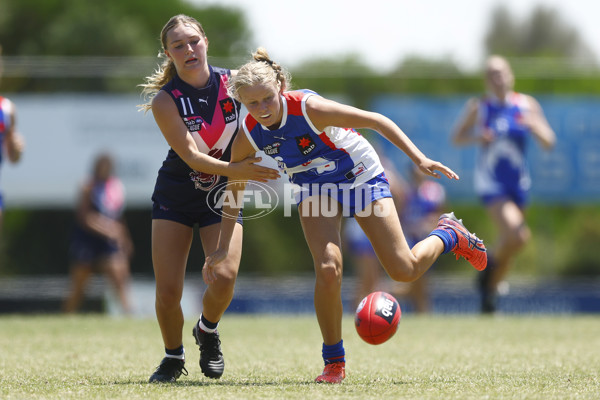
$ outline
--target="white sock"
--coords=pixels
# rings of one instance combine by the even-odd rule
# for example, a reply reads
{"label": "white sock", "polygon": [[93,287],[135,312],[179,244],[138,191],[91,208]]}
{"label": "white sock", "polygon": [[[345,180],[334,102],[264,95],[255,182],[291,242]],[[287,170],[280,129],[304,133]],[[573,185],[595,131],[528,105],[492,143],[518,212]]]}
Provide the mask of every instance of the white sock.
{"label": "white sock", "polygon": [[207,333],[214,333],[216,330],[216,328],[212,329],[205,326],[207,325],[203,324],[201,317],[198,322],[198,327],[203,331]]}
{"label": "white sock", "polygon": [[166,354],[165,352],[165,357],[168,358],[178,359],[181,360],[185,361],[185,349],[181,355],[174,355]]}

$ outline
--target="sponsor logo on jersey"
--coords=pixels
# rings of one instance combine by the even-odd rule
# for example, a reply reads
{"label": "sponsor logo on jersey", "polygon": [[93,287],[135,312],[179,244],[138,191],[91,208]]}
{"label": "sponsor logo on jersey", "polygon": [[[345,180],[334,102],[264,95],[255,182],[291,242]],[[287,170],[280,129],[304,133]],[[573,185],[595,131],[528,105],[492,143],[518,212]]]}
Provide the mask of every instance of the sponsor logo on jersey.
{"label": "sponsor logo on jersey", "polygon": [[345,177],[350,180],[351,179],[355,178],[367,171],[367,169],[363,163],[362,162],[358,164],[352,169],[352,170],[345,174]]}
{"label": "sponsor logo on jersey", "polygon": [[231,98],[227,98],[219,101],[223,115],[226,123],[228,123],[232,122],[236,120],[235,105],[232,99]]}
{"label": "sponsor logo on jersey", "polygon": [[263,148],[263,150],[267,155],[271,156],[279,154],[280,150],[281,143],[279,142],[275,142],[273,143],[268,145]]}
{"label": "sponsor logo on jersey", "polygon": [[307,155],[311,152],[316,148],[316,145],[309,133],[304,135],[295,137],[295,138],[298,148],[303,155]]}
{"label": "sponsor logo on jersey", "polygon": [[184,117],[183,120],[187,127],[190,132],[197,132],[201,130],[202,129],[202,125],[204,121],[200,116],[193,116],[191,117]]}

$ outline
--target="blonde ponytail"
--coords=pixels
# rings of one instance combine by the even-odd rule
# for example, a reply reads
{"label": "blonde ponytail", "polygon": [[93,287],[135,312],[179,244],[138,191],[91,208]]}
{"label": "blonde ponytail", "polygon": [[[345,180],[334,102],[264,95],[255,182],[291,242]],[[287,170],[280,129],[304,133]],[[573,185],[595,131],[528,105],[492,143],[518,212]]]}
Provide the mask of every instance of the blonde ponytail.
{"label": "blonde ponytail", "polygon": [[291,75],[277,63],[271,60],[266,49],[260,47],[252,54],[253,60],[245,64],[239,68],[237,75],[232,77],[228,82],[227,86],[229,95],[240,102],[239,93],[239,89],[244,87],[251,86],[258,84],[269,84],[280,85],[282,91],[290,89]]}

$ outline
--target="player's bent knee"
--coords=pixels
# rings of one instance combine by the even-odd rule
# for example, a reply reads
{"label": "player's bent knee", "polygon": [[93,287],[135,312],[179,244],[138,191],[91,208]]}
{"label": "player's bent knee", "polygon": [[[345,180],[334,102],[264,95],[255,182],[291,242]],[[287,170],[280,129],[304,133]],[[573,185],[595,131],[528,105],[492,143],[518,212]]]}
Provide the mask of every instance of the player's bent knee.
{"label": "player's bent knee", "polygon": [[235,274],[221,274],[217,273],[217,278],[211,285],[213,289],[224,293],[229,292],[233,292],[235,286],[237,275]]}
{"label": "player's bent knee", "polygon": [[415,281],[418,277],[415,273],[415,272],[416,271],[407,269],[401,268],[397,268],[387,272],[391,279],[398,282],[405,282],[407,283]]}
{"label": "player's bent knee", "polygon": [[316,271],[317,283],[321,285],[338,287],[337,286],[341,285],[342,274],[341,270],[341,266],[340,267],[333,263],[329,264],[324,264],[316,267]]}
{"label": "player's bent knee", "polygon": [[157,289],[156,294],[156,304],[162,308],[167,309],[173,308],[175,307],[179,307],[181,301],[182,295],[182,291],[174,289]]}

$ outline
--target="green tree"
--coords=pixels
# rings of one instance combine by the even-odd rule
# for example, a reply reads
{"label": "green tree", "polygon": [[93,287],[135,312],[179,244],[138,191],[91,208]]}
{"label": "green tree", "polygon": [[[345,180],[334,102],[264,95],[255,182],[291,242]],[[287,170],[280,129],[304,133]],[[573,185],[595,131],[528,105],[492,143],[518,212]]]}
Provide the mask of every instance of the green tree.
{"label": "green tree", "polygon": [[[160,31],[170,16],[181,13],[191,15],[202,23],[210,42],[210,56],[218,58],[239,55],[240,48],[250,48],[251,33],[240,10],[218,6],[202,7],[195,6],[183,0],[126,0],[1,0],[0,5],[0,42],[5,56],[24,57],[56,56],[69,68],[69,56],[106,57],[148,57],[150,64],[139,71],[131,71],[128,75],[135,75],[131,80],[140,83],[142,78],[151,72],[158,61],[152,59],[160,50]],[[90,65],[84,64],[89,68],[97,68],[97,76],[81,73],[80,79],[36,79],[41,66],[33,66],[37,72],[5,83],[12,90],[26,90],[30,91],[59,89],[76,90],[105,90],[115,86],[111,81],[120,81],[101,69],[106,65],[94,65],[94,60],[90,59]],[[78,73],[74,72],[70,78],[78,78]]]}
{"label": "green tree", "polygon": [[485,36],[484,45],[487,54],[499,54],[509,57],[549,57],[563,59],[588,59],[593,58],[593,53],[575,29],[562,19],[557,10],[542,6],[535,7],[529,16],[522,20],[518,20],[505,6],[499,6],[492,13],[490,28]]}

